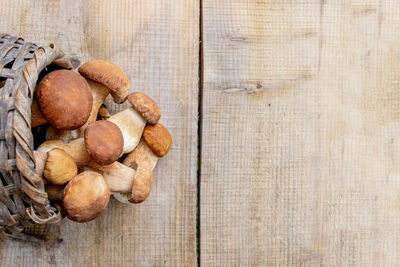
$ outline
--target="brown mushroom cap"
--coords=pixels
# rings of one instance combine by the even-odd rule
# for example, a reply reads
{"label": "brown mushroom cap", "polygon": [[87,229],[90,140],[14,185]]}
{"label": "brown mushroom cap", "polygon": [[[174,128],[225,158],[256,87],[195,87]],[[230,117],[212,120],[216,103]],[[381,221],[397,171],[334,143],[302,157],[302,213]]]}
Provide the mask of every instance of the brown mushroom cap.
{"label": "brown mushroom cap", "polygon": [[148,123],[153,124],[157,123],[161,116],[161,112],[159,107],[158,106],[150,97],[143,93],[139,92],[136,92],[129,95],[128,98],[129,101],[132,105]]}
{"label": "brown mushroom cap", "polygon": [[167,154],[170,148],[172,143],[172,139],[170,134],[168,130],[162,125],[158,123],[157,124],[151,125],[147,125],[144,130],[143,135],[143,137],[146,142],[151,149],[158,157],[162,157]]}
{"label": "brown mushroom cap", "polygon": [[129,93],[129,81],[127,76],[121,68],[115,64],[105,60],[91,60],[82,65],[79,69],[80,73],[87,78],[104,85],[110,89],[114,99],[114,102],[119,103],[123,103],[126,99]]}
{"label": "brown mushroom cap", "polygon": [[43,172],[43,176],[51,183],[57,185],[61,185],[69,182],[72,178],[76,176],[78,171],[77,166],[73,158],[63,150],[58,148],[55,148],[47,152],[47,159],[45,165],[44,171]]}
{"label": "brown mushroom cap", "polygon": [[78,74],[70,70],[57,70],[50,73],[43,78],[38,87],[37,95],[37,99],[40,110],[48,122],[58,129],[67,130],[71,130],[79,128],[86,122],[89,117],[91,111],[93,98],[88,84],[84,78]]}
{"label": "brown mushroom cap", "polygon": [[107,165],[112,163],[118,159],[122,153],[123,149],[124,141],[122,133],[118,126],[111,121],[101,120],[102,121],[97,121],[90,124],[85,131],[84,137],[86,150],[90,157],[97,163],[101,165]]}
{"label": "brown mushroom cap", "polygon": [[103,176],[97,172],[91,171],[84,171],[73,178],[68,184],[65,189],[63,200],[63,206],[66,212],[68,218],[76,222],[87,222],[96,218],[106,207],[109,201],[110,195],[110,190]]}

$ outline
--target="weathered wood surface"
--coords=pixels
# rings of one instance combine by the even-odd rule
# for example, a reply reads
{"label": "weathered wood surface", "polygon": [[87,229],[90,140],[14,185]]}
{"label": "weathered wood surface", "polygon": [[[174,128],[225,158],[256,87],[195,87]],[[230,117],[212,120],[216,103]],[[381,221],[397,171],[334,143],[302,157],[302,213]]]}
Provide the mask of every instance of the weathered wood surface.
{"label": "weathered wood surface", "polygon": [[[25,0],[2,0],[0,11],[0,31],[24,37],[28,40],[44,44],[54,42],[60,45],[66,53],[79,55],[83,62],[88,59],[107,59],[121,66],[128,74],[131,84],[131,90],[138,90],[146,92],[158,102],[163,112],[161,122],[170,129],[174,141],[170,154],[165,158],[160,160],[156,169],[152,193],[147,201],[139,205],[123,205],[113,200],[104,214],[99,219],[87,224],[76,224],[66,221],[62,229],[62,241],[49,249],[44,246],[12,240],[0,241],[0,266],[163,266],[194,265],[196,261],[196,199],[198,91],[199,1],[195,0],[114,1],[100,0],[81,1]],[[115,113],[121,107],[112,104],[112,109]]]}
{"label": "weathered wood surface", "polygon": [[206,266],[397,266],[400,262],[400,71],[400,1],[342,0],[337,1],[225,0],[203,0],[204,77],[200,203],[200,264]]}
{"label": "weathered wood surface", "polygon": [[[321,266],[397,266],[400,261],[398,250],[400,242],[400,90],[400,5],[397,1],[359,0],[320,1],[238,0],[202,0],[204,53],[200,214],[200,263],[205,266],[266,266],[270,265]],[[121,1],[4,1],[0,12],[1,30],[39,42],[58,42],[68,54],[78,54],[82,59],[103,58],[114,61],[126,70],[135,89],[146,91],[159,103],[164,112],[162,121],[171,129],[175,142],[168,157],[160,161],[152,194],[145,203],[137,206],[124,206],[114,202],[100,219],[84,226],[66,222],[61,233],[64,241],[50,248],[9,240],[0,242],[0,266],[92,266],[125,266],[196,265],[196,244],[195,213],[196,199],[198,26],[199,0]]]}

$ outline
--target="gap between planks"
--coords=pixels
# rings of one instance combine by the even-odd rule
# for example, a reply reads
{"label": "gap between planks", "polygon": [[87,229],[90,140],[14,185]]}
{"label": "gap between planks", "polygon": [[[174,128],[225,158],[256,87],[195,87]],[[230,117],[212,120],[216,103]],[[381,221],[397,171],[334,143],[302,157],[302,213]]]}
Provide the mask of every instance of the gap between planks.
{"label": "gap between planks", "polygon": [[202,142],[202,134],[203,106],[203,83],[204,79],[203,64],[204,60],[203,59],[204,54],[203,51],[203,8],[202,1],[204,0],[199,0],[199,43],[198,76],[198,137],[197,139],[198,143],[197,168],[197,197],[196,228],[196,240],[197,262],[197,266],[200,266],[200,244],[201,240],[200,225],[200,183],[201,174]]}

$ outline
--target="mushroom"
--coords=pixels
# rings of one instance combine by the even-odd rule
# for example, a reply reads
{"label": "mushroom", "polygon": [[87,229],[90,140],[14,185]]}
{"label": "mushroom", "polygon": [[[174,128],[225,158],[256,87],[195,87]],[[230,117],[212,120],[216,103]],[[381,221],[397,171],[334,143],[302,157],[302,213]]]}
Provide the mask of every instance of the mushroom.
{"label": "mushroom", "polygon": [[70,70],[63,69],[51,72],[44,77],[39,84],[37,92],[37,100],[39,108],[45,119],[56,128],[62,130],[71,130],[76,129],[85,124],[89,117],[92,105],[93,99],[89,86],[85,79],[78,74]]}
{"label": "mushroom", "polygon": [[109,121],[103,120],[91,123],[86,129],[84,137],[86,150],[89,156],[97,163],[101,165],[107,165],[112,163],[118,159],[122,153],[124,141],[121,131],[118,126]]}
{"label": "mushroom", "polygon": [[125,101],[129,93],[129,81],[127,76],[121,68],[115,64],[104,60],[91,60],[82,65],[79,70],[82,76],[86,77],[92,93],[93,99],[91,105],[90,115],[85,123],[76,131],[61,131],[51,127],[47,128],[46,139],[49,140],[58,139],[62,140],[66,143],[73,139],[83,136],[86,128],[92,122],[96,121],[99,109],[110,92],[112,95],[115,103],[119,104]]}
{"label": "mushroom", "polygon": [[131,195],[128,202],[137,203],[141,203],[148,197],[151,188],[153,175],[152,171],[157,164],[158,158],[165,156],[168,152],[172,143],[172,139],[168,130],[161,124],[158,123],[154,125],[148,125],[144,130],[142,139],[134,151],[127,156],[123,162],[123,164],[129,166],[136,165],[136,172],[133,181]]}
{"label": "mushroom", "polygon": [[112,196],[122,203],[126,203],[130,202],[135,203],[139,203],[145,200],[150,193],[151,188],[153,179],[153,171],[152,171],[156,164],[158,158],[151,150],[143,139],[139,143],[135,150],[130,153],[124,161],[123,164],[132,168],[136,170],[131,183],[131,187],[117,193]]}
{"label": "mushroom", "polygon": [[157,157],[161,157],[165,156],[168,152],[170,148],[172,143],[172,139],[170,134],[168,130],[162,125],[158,123],[154,125],[149,125],[144,129],[143,136],[147,144],[153,152]]}
{"label": "mushroom", "polygon": [[156,123],[160,119],[161,115],[160,109],[154,101],[149,97],[143,93],[136,92],[129,95],[128,98],[133,107],[126,109],[111,116],[108,120],[113,122],[120,128],[124,138],[124,144],[123,153],[130,153],[136,147],[139,142],[146,124],[146,121],[150,123]]}
{"label": "mushroom", "polygon": [[100,164],[109,164],[118,159],[122,152],[122,148],[125,141],[119,128],[114,123],[104,120],[102,121],[97,121],[93,123],[87,128],[88,130],[85,138],[80,138],[73,140],[66,144],[65,144],[60,141],[50,140],[45,142],[38,147],[38,151],[45,151],[56,147],[60,148],[70,155],[74,160],[79,168],[88,164],[92,160]]}
{"label": "mushroom", "polygon": [[98,109],[104,101],[109,92],[113,95],[114,102],[119,104],[124,102],[129,93],[129,81],[124,71],[120,67],[115,64],[105,60],[91,60],[82,65],[79,69],[79,72],[85,77],[97,83],[100,86],[93,91],[99,94],[97,99],[100,103],[97,108]]}
{"label": "mushroom", "polygon": [[129,95],[128,98],[129,101],[132,105],[139,113],[148,123],[153,124],[157,123],[161,116],[161,112],[158,106],[150,97],[143,93],[139,92],[136,92]]}
{"label": "mushroom", "polygon": [[54,184],[64,184],[68,182],[71,178],[75,176],[77,171],[77,167],[75,163],[69,154],[60,149],[50,149],[45,152],[40,150],[34,151],[35,164],[35,168],[38,175],[45,178],[43,183],[47,183],[47,181]]}
{"label": "mushroom", "polygon": [[76,176],[78,171],[77,166],[75,162],[72,157],[63,150],[58,148],[55,148],[47,152],[47,159],[45,165],[44,172],[43,170],[43,175],[51,184],[58,185],[66,184],[68,182],[75,176]]}
{"label": "mushroom", "polygon": [[123,164],[136,169],[136,171],[132,183],[131,193],[125,192],[121,192],[114,194],[114,198],[123,203],[131,202],[134,203],[141,203],[147,198],[150,192],[151,188],[153,175],[152,171],[156,165],[158,158],[164,156],[170,148],[172,141],[171,137],[167,129],[159,123],[153,126],[150,125],[146,126],[143,137],[134,151],[129,154],[128,155],[123,162]]}
{"label": "mushroom", "polygon": [[70,220],[81,223],[90,221],[96,218],[100,213],[104,211],[108,204],[110,195],[110,190],[104,178],[100,173],[91,171],[84,171],[76,176],[69,182],[65,188],[63,199],[63,206],[67,216]]}

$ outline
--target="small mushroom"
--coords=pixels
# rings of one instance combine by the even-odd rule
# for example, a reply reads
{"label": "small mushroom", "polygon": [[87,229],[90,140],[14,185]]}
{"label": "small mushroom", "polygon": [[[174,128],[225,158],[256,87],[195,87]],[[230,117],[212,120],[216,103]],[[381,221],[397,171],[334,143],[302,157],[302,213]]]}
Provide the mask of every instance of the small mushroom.
{"label": "small mushroom", "polygon": [[115,103],[119,104],[124,102],[127,97],[129,93],[129,82],[127,77],[124,71],[120,67],[113,63],[105,60],[91,60],[82,65],[79,69],[79,72],[85,77],[95,82],[103,88],[101,90],[95,87],[94,92],[102,91],[98,95],[97,102],[101,102],[97,108],[97,110],[104,101],[105,98],[110,92],[112,95]]}
{"label": "small mushroom", "polygon": [[172,139],[168,130],[161,124],[158,123],[154,125],[148,125],[144,130],[142,139],[134,151],[127,156],[123,162],[124,165],[130,166],[134,165],[137,166],[135,175],[133,181],[131,195],[128,202],[137,203],[141,203],[148,197],[151,188],[153,175],[152,171],[156,165],[158,158],[166,155],[171,147]]}
{"label": "small mushroom", "polygon": [[155,154],[159,157],[161,157],[165,156],[168,152],[170,148],[172,143],[172,139],[170,134],[168,130],[162,125],[158,123],[154,125],[149,125],[145,128],[143,133],[143,137],[148,145],[154,153]]}
{"label": "small mushroom", "polygon": [[43,143],[38,147],[38,151],[48,151],[48,150],[56,147],[62,149],[72,157],[76,163],[78,167],[88,165],[91,160],[103,165],[105,164],[109,164],[118,159],[122,152],[122,148],[125,141],[119,127],[109,121],[103,120],[105,121],[98,121],[91,123],[95,126],[88,127],[89,130],[84,138],[80,138],[73,140],[66,144],[65,144],[59,140],[50,140]]}
{"label": "small mushroom", "polygon": [[151,124],[154,124],[158,122],[161,116],[161,112],[158,106],[150,97],[143,93],[140,92],[136,92],[129,95],[128,98],[129,101],[132,105],[147,122]]}
{"label": "small mushroom", "polygon": [[81,223],[90,221],[96,218],[100,213],[104,211],[108,204],[110,195],[110,190],[103,176],[97,172],[91,171],[84,171],[73,178],[66,186],[63,198],[63,206],[67,216],[70,220]]}
{"label": "small mushroom", "polygon": [[47,159],[45,165],[44,172],[43,170],[43,175],[46,179],[48,181],[52,184],[57,185],[61,185],[66,183],[70,181],[73,177],[77,175],[78,170],[75,162],[72,157],[63,150],[58,148],[55,148],[47,152]]}
{"label": "small mushroom", "polygon": [[139,143],[135,150],[130,153],[125,159],[123,163],[125,165],[135,169],[136,171],[133,177],[132,184],[128,191],[122,192],[117,193],[112,196],[122,203],[126,203],[130,202],[135,203],[139,203],[145,200],[150,193],[151,188],[153,179],[153,169],[157,162],[158,158],[151,150],[143,139]]}
{"label": "small mushroom", "polygon": [[97,163],[101,165],[107,165],[112,163],[118,159],[122,153],[124,141],[121,131],[118,126],[109,121],[103,120],[91,123],[86,129],[84,138],[86,150],[89,156]]}
{"label": "small mushroom", "polygon": [[52,149],[45,152],[37,150],[38,151],[34,151],[35,163],[35,168],[38,175],[46,179],[43,179],[44,183],[49,182],[53,184],[63,184],[67,183],[70,179],[76,175],[77,171],[77,167],[74,161],[69,154],[60,149],[56,148],[57,149]]}
{"label": "small mushroom", "polygon": [[88,84],[84,78],[78,74],[70,70],[63,70],[65,69],[51,72],[42,79],[38,87],[37,96],[37,101],[41,112],[46,120],[57,129],[66,130],[72,130],[83,126],[89,117],[92,105],[93,98]]}
{"label": "small mushroom", "polygon": [[124,137],[124,144],[123,153],[130,153],[136,147],[139,142],[143,132],[146,122],[153,123],[157,122],[161,116],[160,110],[156,103],[149,97],[143,93],[136,92],[129,95],[128,98],[133,107],[126,109],[111,116],[108,120],[113,122],[120,128],[122,133]]}

